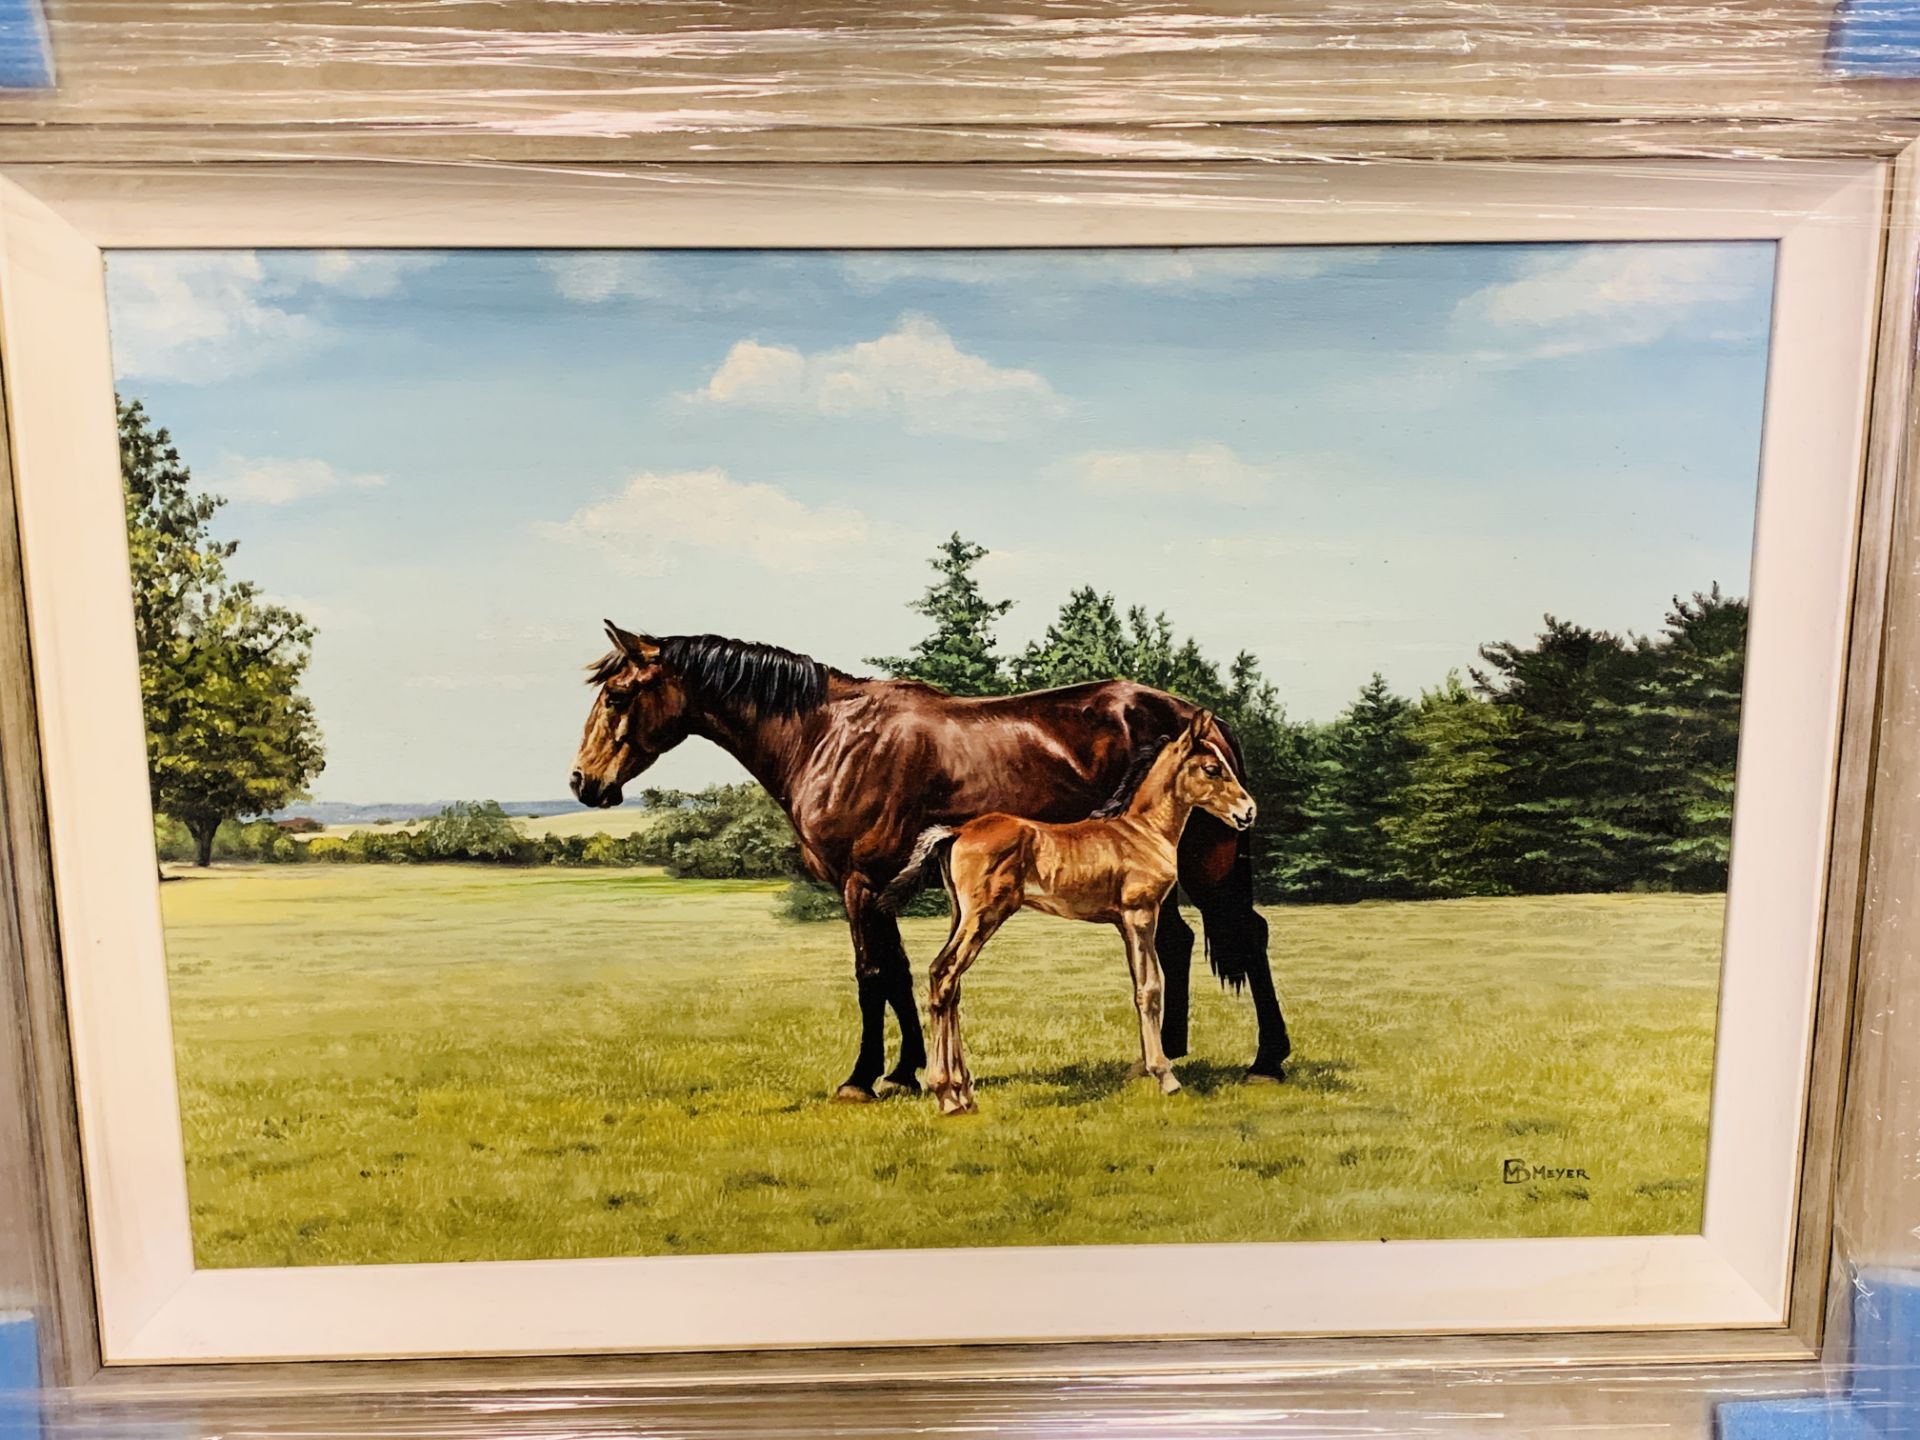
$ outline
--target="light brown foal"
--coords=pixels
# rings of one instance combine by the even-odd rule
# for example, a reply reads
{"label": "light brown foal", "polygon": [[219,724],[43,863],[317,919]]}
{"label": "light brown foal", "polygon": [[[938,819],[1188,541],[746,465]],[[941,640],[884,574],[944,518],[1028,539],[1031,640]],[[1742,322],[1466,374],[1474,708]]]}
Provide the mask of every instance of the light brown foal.
{"label": "light brown foal", "polygon": [[1002,924],[1022,907],[1069,919],[1115,925],[1125,942],[1139,1020],[1142,1065],[1168,1095],[1180,1088],[1161,1043],[1162,974],[1153,935],[1160,907],[1177,879],[1177,844],[1194,808],[1204,809],[1244,831],[1255,821],[1256,804],[1234,775],[1232,762],[1204,735],[1213,717],[1202,711],[1181,734],[1164,746],[1121,814],[1069,823],[1044,823],[1002,814],[985,814],[955,829],[936,827],[921,834],[907,872],[910,877],[943,845],[942,868],[952,909],[954,927],[930,969],[931,1052],[926,1079],[946,1115],[977,1109],[962,1049],[959,1015],[962,976]]}

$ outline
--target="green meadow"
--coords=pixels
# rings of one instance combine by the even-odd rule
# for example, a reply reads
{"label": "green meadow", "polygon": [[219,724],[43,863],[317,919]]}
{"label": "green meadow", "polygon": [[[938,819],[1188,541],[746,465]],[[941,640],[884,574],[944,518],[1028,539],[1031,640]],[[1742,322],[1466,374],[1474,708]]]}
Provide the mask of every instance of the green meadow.
{"label": "green meadow", "polygon": [[[845,928],[775,919],[773,883],[679,881],[645,871],[351,865],[199,871],[163,885],[190,1193],[199,1264],[218,1267],[965,1245],[1488,1237],[1692,1232],[1699,1228],[1722,900],[1703,896],[1591,896],[1270,908],[1273,959],[1296,1042],[1290,1083],[1277,1087],[1238,1083],[1254,1045],[1250,1005],[1213,984],[1196,956],[1192,1055],[1176,1067],[1187,1088],[1170,1098],[1125,1074],[1138,1042],[1120,944],[1109,931],[1024,914],[1007,927],[968,976],[963,1017],[982,1113],[948,1120],[918,1095],[852,1108],[826,1098],[851,1063],[857,1021]],[[904,924],[920,982],[946,922],[930,918]],[[1585,1174],[1508,1183],[1507,1161]]]}

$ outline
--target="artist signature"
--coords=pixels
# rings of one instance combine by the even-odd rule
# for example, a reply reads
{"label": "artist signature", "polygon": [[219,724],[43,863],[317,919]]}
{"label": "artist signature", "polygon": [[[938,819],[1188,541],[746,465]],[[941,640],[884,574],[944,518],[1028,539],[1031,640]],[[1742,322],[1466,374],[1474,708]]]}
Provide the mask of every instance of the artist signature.
{"label": "artist signature", "polygon": [[1502,1169],[1503,1182],[1507,1184],[1522,1184],[1534,1181],[1549,1180],[1587,1180],[1591,1178],[1585,1168],[1534,1164],[1519,1158],[1509,1158],[1504,1161]]}

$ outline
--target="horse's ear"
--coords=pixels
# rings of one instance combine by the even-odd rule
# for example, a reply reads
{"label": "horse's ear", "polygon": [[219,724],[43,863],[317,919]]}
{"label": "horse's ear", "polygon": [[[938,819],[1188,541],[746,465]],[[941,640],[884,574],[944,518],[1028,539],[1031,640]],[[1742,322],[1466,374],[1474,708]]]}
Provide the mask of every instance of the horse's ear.
{"label": "horse's ear", "polygon": [[643,665],[653,662],[659,656],[659,646],[645,637],[622,629],[610,620],[602,620],[606,633],[614,648],[636,664]]}

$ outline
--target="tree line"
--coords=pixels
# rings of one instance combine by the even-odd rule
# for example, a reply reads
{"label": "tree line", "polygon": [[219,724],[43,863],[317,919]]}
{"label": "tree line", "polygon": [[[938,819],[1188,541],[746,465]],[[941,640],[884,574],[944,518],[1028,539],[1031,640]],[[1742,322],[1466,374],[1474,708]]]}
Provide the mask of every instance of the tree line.
{"label": "tree line", "polygon": [[955,693],[985,695],[1123,677],[1162,689],[1213,709],[1237,735],[1262,818],[1254,839],[1257,887],[1266,901],[1320,901],[1617,891],[1631,889],[1711,891],[1726,885],[1748,611],[1745,600],[1710,589],[1674,599],[1658,635],[1617,634],[1548,616],[1532,640],[1485,643],[1468,675],[1451,674],[1416,698],[1397,695],[1377,673],[1330,723],[1292,720],[1254,654],[1242,650],[1222,665],[1160,615],[1084,586],[1072,591],[1041,638],[1007,655],[995,633],[1011,602],[987,598],[974,572],[987,551],[955,533],[933,557],[934,581],[913,607],[931,626],[909,654],[870,660],[893,676],[921,679]]}
{"label": "tree line", "polygon": [[[371,864],[464,863],[664,868],[677,878],[758,879],[799,876],[798,844],[783,813],[757,783],[714,786],[697,793],[657,789],[642,792],[648,822],[633,834],[531,834],[495,800],[454,802],[416,824],[359,826],[346,835],[324,833],[324,827],[302,820],[228,820],[217,829],[210,857],[222,861],[258,864]],[[192,861],[199,843],[181,822],[163,815],[156,820],[156,848],[162,861]]]}

